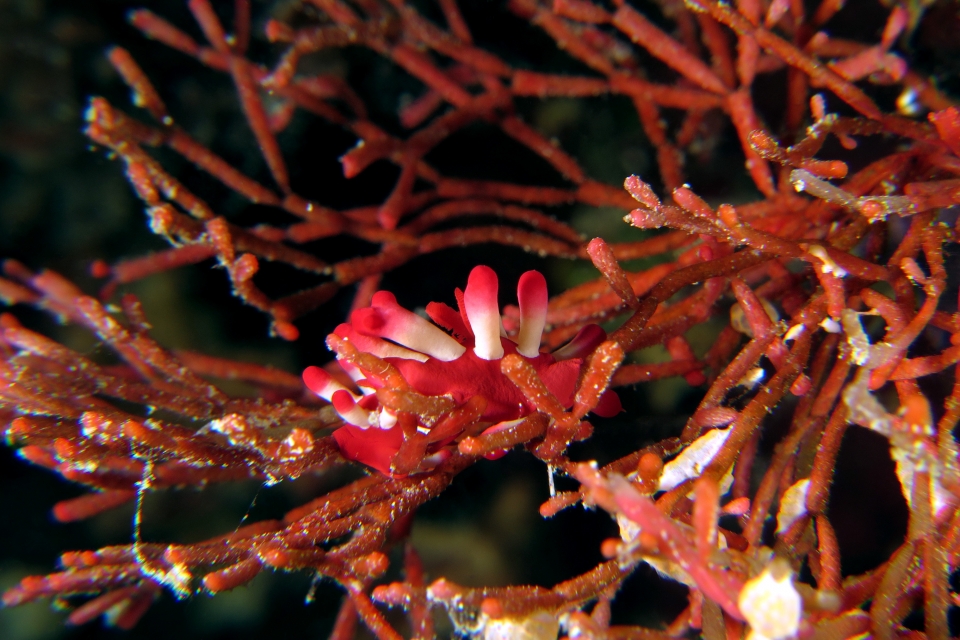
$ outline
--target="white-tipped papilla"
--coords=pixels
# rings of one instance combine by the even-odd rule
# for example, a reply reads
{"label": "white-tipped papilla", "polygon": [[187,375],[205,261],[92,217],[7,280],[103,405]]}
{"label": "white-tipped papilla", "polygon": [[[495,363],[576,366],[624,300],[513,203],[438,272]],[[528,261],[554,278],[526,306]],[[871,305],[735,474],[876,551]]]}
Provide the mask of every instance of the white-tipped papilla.
{"label": "white-tipped papilla", "polygon": [[548,298],[547,287],[544,276],[539,271],[531,270],[523,274],[519,279],[517,293],[520,312],[520,327],[517,339],[517,350],[521,355],[531,358],[538,356],[542,333],[546,322]]}
{"label": "white-tipped papilla", "polygon": [[474,352],[480,358],[487,360],[503,358],[504,352],[500,339],[500,330],[501,322],[497,297],[498,281],[495,272],[487,266],[479,265],[471,271],[464,294],[466,314],[475,338]]}
{"label": "white-tipped papilla", "polygon": [[352,397],[354,396],[348,389],[338,382],[328,373],[320,367],[310,366],[303,371],[302,378],[306,386],[316,395],[331,403],[333,395],[338,391],[344,391]]}
{"label": "white-tipped papilla", "polygon": [[378,424],[377,417],[375,413],[363,408],[357,404],[354,397],[346,390],[334,392],[331,401],[336,411],[345,422],[362,429],[367,429],[371,426]]}
{"label": "white-tipped papilla", "polygon": [[378,415],[378,423],[380,428],[386,430],[390,429],[395,426],[398,420],[396,415],[385,408],[381,408]]}
{"label": "white-tipped papilla", "polygon": [[525,417],[512,420],[504,421],[495,424],[489,427],[482,432],[482,435],[487,435],[501,431],[518,425],[528,418]]}
{"label": "white-tipped papilla", "polygon": [[404,347],[377,337],[365,335],[356,330],[349,324],[341,324],[334,331],[338,336],[348,338],[361,351],[374,355],[380,358],[396,358],[416,360],[424,363],[429,359],[428,355]]}
{"label": "white-tipped papilla", "polygon": [[465,348],[454,339],[425,319],[399,306],[394,296],[388,292],[381,291],[374,294],[370,308],[360,309],[355,312],[352,318],[352,324],[363,333],[386,338],[406,347],[445,362],[455,360],[465,352]]}

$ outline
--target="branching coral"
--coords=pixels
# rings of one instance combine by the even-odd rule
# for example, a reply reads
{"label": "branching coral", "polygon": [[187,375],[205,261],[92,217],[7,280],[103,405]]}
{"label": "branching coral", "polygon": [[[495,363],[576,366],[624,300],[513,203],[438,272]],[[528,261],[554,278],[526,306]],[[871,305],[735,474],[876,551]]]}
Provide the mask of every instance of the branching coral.
{"label": "branching coral", "polygon": [[[623,2],[512,0],[508,10],[545,33],[581,67],[565,74],[530,71],[476,44],[456,2],[439,1],[445,27],[400,0],[317,0],[307,22],[266,21],[266,37],[285,47],[273,68],[248,60],[249,2],[238,1],[233,35],[207,0],[188,2],[207,45],[147,10],[133,12],[131,22],[145,34],[229,76],[274,187],[248,177],[186,133],[130,54],[114,48],[108,58],[155,123],[147,125],[98,98],[91,99],[86,134],[121,160],[155,232],[173,243],[165,252],[93,268],[107,283],[98,301],[59,276],[6,261],[0,294],[7,303],[37,306],[94,333],[119,360],[103,365],[21,325],[10,313],[2,316],[0,410],[7,438],[24,458],[94,491],[53,508],[60,521],[86,518],[154,491],[250,478],[276,483],[361,462],[374,470],[286,513],[198,543],[141,542],[63,555],[61,572],[26,579],[3,595],[6,606],[43,598],[79,598],[69,620],[84,623],[102,614],[121,627],[133,626],[160,591],[220,593],[247,583],[265,569],[306,570],[334,580],[347,592],[332,637],[349,638],[358,618],[379,638],[433,636],[435,607],[446,611],[456,631],[479,637],[678,637],[697,629],[708,639],[732,638],[950,636],[947,610],[957,602],[948,579],[960,560],[960,474],[954,430],[960,417],[960,315],[955,304],[960,160],[960,109],[894,49],[918,14],[913,4],[890,9],[878,44],[833,38],[826,33],[842,4],[695,0],[635,7]],[[474,463],[520,446],[577,487],[553,493],[539,510],[546,518],[578,505],[610,512],[621,534],[602,543],[605,562],[553,586],[466,587],[425,573],[413,545],[394,555],[417,511]],[[293,341],[307,325],[296,320],[356,284],[350,317],[327,338],[340,370],[311,366],[299,378],[287,372],[165,349],[152,339],[137,300],[124,295],[117,310],[105,302],[125,283],[211,258],[219,261],[239,298],[270,316],[274,334]],[[878,566],[846,574],[830,502],[843,435],[856,426],[886,437],[910,515],[906,537]],[[656,155],[662,198],[653,178],[627,177],[622,190],[589,178],[578,162],[517,115],[518,98],[627,96]],[[428,320],[400,306],[380,278],[417,257],[438,261],[439,250],[484,244],[517,247],[541,256],[588,259],[602,276],[548,298],[545,279],[535,270],[520,277],[517,307],[499,308],[494,270],[476,266],[455,309],[439,302],[426,306]],[[301,111],[350,131],[358,143],[340,159],[345,177],[358,176],[378,160],[394,164],[399,176],[384,201],[341,210],[295,194],[277,136]],[[615,389],[671,376],[706,390],[679,433],[598,465],[570,447],[595,433],[585,416],[617,413]],[[429,153],[459,130],[480,121],[506,135],[554,169],[562,188],[449,177]],[[369,48],[424,85],[424,92],[399,112],[406,137],[371,121],[364,101],[339,77],[300,71],[305,55],[348,45]],[[684,152],[720,135],[731,124],[755,195],[735,205],[700,197],[685,181]],[[688,587],[687,607],[658,630],[623,624],[611,617],[611,601],[642,563]],[[250,227],[231,221],[185,187],[150,151],[164,146],[247,200],[275,212],[277,221]],[[652,231],[631,241],[590,240],[543,209],[571,203],[621,209],[629,226]],[[297,294],[267,295],[261,262],[286,264],[312,280]],[[309,242],[332,237],[363,239],[374,250],[345,258],[316,255]],[[776,136],[756,98],[764,75],[783,79]],[[234,377],[254,383],[262,398],[234,399],[207,380]],[[657,364],[626,359],[660,345],[670,358]],[[872,139],[885,141],[876,157],[858,157],[856,148]],[[403,630],[384,607],[400,607],[408,616]],[[897,113],[877,88],[895,87]],[[403,565],[403,579],[389,582],[390,563]],[[691,340],[694,329],[710,333],[709,346]],[[922,611],[922,630],[908,615]]]}

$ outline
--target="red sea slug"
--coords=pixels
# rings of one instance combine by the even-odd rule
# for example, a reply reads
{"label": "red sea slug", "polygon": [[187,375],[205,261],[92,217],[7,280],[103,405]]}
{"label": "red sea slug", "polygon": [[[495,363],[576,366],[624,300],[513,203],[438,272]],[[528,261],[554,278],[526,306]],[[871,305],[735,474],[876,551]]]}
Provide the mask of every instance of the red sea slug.
{"label": "red sea slug", "polygon": [[[333,334],[352,343],[359,350],[379,357],[398,369],[412,389],[423,395],[448,397],[459,405],[479,394],[487,401],[481,420],[497,424],[522,418],[534,412],[518,388],[503,375],[499,364],[504,355],[516,353],[526,358],[552,393],[566,407],[571,406],[583,359],[607,337],[598,325],[587,325],[570,343],[553,353],[540,353],[540,342],[546,319],[548,299],[546,281],[539,271],[528,271],[520,277],[517,293],[520,311],[520,329],[514,339],[505,337],[497,300],[498,280],[492,268],[480,265],[471,270],[465,291],[456,290],[460,313],[442,303],[430,303],[425,311],[435,324],[400,306],[389,291],[376,292],[369,307],[356,310],[348,322],[337,327]],[[345,457],[391,475],[391,462],[405,438],[394,414],[377,401],[375,378],[340,358],[339,366],[359,385],[360,396],[336,381],[324,370],[313,365],[303,371],[303,381],[312,392],[332,403],[346,425],[332,434]],[[612,391],[605,392],[594,412],[603,417],[613,416],[621,410],[619,399]],[[427,455],[440,452],[449,441],[434,444]],[[430,430],[428,425],[419,425],[421,431]],[[444,326],[452,336],[436,325]]]}

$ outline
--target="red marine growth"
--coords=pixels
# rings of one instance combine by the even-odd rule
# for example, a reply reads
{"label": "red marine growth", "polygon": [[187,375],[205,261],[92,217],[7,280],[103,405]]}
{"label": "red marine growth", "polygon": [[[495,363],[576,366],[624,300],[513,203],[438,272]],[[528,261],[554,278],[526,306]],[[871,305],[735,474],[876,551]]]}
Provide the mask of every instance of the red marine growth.
{"label": "red marine growth", "polygon": [[[361,390],[358,396],[316,365],[303,371],[304,382],[315,394],[331,402],[346,425],[333,433],[342,455],[390,475],[402,475],[394,460],[405,440],[405,428],[385,396],[394,385],[386,382],[390,375],[401,375],[405,386],[424,396],[447,399],[469,412],[478,411],[480,419],[493,424],[484,433],[507,427],[536,411],[520,391],[501,371],[500,359],[514,352],[525,358],[564,407],[571,407],[583,358],[607,338],[598,325],[587,325],[569,344],[552,353],[540,353],[540,341],[546,319],[548,295],[545,279],[539,271],[528,271],[519,278],[517,293],[520,311],[519,332],[508,338],[499,312],[497,275],[491,268],[481,265],[471,271],[465,291],[456,290],[459,313],[444,303],[432,302],[425,309],[433,323],[400,306],[393,294],[382,290],[373,296],[371,306],[354,311],[349,322],[338,326],[327,342],[338,354],[337,363]],[[439,426],[422,415],[417,424],[406,426],[429,438],[421,467],[432,467],[450,454],[445,448],[462,432]],[[607,418],[621,410],[618,396],[606,390],[594,412]],[[376,359],[366,361],[355,352],[374,355]],[[383,361],[394,367],[392,372],[382,366]],[[503,452],[488,455],[498,458]]]}

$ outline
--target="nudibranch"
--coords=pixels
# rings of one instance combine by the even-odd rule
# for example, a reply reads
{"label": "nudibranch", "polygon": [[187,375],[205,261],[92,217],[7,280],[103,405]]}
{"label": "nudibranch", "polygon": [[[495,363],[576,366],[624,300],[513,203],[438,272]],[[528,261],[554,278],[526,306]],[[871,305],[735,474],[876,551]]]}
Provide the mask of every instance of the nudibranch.
{"label": "nudibranch", "polygon": [[[487,402],[480,421],[491,423],[491,430],[535,412],[518,388],[501,372],[500,361],[507,354],[519,354],[532,366],[549,390],[567,408],[573,404],[576,383],[584,360],[607,336],[597,324],[584,327],[571,342],[552,353],[540,353],[540,343],[547,316],[548,293],[544,276],[538,271],[526,271],[519,280],[517,294],[520,312],[520,330],[513,339],[505,336],[498,303],[498,278],[491,268],[481,265],[471,271],[465,291],[455,290],[460,313],[443,303],[432,302],[425,308],[430,321],[400,306],[393,294],[382,290],[373,295],[370,306],[353,311],[349,322],[339,325],[333,333],[358,349],[388,362],[398,370],[412,389],[425,396],[445,396],[460,406],[475,396],[482,396]],[[318,366],[305,368],[302,379],[312,392],[331,403],[346,424],[332,433],[343,456],[392,476],[391,461],[405,439],[395,414],[378,402],[376,377],[339,357],[338,365],[355,382],[361,393],[355,393]],[[622,410],[616,393],[607,390],[593,412],[607,418]],[[433,444],[426,454],[436,458],[453,439]],[[418,431],[427,433],[431,425],[419,424]]]}

